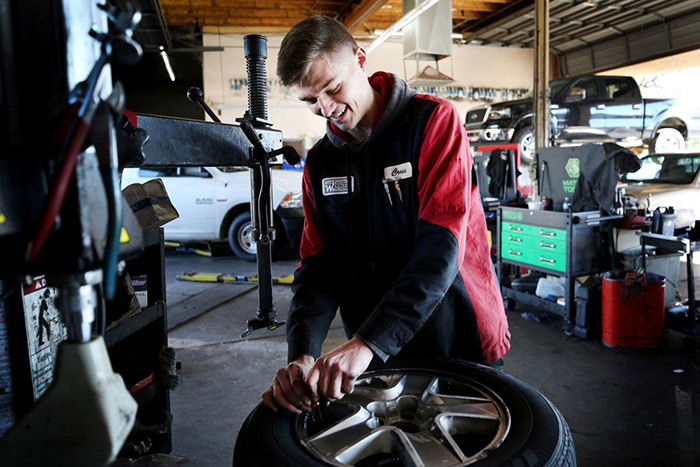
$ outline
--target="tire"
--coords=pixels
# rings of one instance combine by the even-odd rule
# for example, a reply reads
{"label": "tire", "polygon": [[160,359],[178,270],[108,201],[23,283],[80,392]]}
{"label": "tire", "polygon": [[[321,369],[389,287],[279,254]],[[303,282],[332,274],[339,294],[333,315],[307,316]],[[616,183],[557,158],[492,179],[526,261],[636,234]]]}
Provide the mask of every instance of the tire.
{"label": "tire", "polygon": [[[322,409],[322,417],[313,418],[307,414],[295,415],[281,409],[275,413],[260,403],[246,420],[238,436],[233,459],[234,467],[354,465],[395,467],[417,465],[410,452],[425,465],[521,466],[576,466],[575,449],[569,428],[561,413],[540,393],[520,380],[492,368],[461,361],[432,359],[401,364],[397,363],[367,372],[360,377],[354,392]],[[333,432],[327,430],[332,425]]]}
{"label": "tire", "polygon": [[[256,253],[257,251],[256,244],[252,239],[251,233],[252,225],[250,212],[243,212],[235,217],[231,223],[228,230],[228,240],[230,248],[237,257],[246,261],[256,262]],[[273,240],[271,246],[273,252],[279,241]]]}
{"label": "tire", "polygon": [[520,146],[520,156],[521,166],[528,166],[533,163],[535,155],[535,142],[533,128],[529,125],[525,125],[516,130],[511,142]]}
{"label": "tire", "polygon": [[680,131],[674,128],[660,128],[650,143],[649,152],[652,153],[672,153],[683,152],[685,149],[685,140]]}

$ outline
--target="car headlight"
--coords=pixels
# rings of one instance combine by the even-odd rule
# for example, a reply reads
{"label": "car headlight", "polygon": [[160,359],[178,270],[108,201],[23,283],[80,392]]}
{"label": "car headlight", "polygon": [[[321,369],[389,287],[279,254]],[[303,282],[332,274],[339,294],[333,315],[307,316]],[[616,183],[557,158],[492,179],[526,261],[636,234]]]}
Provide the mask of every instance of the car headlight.
{"label": "car headlight", "polygon": [[511,109],[509,108],[502,108],[500,109],[492,109],[489,114],[488,119],[494,119],[509,118],[511,115]]}
{"label": "car headlight", "polygon": [[288,209],[291,208],[298,208],[302,207],[302,192],[288,192],[284,197],[280,203],[279,207]]}

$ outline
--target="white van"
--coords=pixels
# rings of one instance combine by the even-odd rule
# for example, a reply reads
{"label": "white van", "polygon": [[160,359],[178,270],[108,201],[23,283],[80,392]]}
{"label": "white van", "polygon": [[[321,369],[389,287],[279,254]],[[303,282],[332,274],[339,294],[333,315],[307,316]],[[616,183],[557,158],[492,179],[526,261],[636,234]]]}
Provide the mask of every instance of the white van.
{"label": "white van", "polygon": [[[228,241],[233,252],[240,258],[251,261],[255,260],[256,246],[252,238],[250,208],[251,191],[249,169],[244,167],[176,167],[170,168],[125,168],[122,174],[121,189],[133,183],[143,183],[154,178],[159,178],[163,181],[171,201],[181,216],[164,226],[165,240],[184,242],[199,241]],[[272,169],[272,204],[275,214],[274,223],[278,238],[273,244],[273,248],[282,241],[288,241],[295,246],[299,245],[303,223],[303,215],[301,189],[302,173],[297,171]]]}

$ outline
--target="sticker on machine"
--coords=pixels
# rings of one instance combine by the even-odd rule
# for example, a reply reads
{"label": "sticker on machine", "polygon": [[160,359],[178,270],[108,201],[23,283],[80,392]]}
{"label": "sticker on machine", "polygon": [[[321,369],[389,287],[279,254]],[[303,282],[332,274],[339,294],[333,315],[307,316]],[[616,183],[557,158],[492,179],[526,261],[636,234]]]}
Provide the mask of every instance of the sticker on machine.
{"label": "sticker on machine", "polygon": [[410,178],[412,177],[412,167],[409,161],[402,164],[394,166],[391,166],[384,168],[384,178],[390,180],[400,180]]}
{"label": "sticker on machine", "polygon": [[[322,179],[323,195],[326,196],[348,194],[348,177],[344,176],[340,177],[336,177],[326,178]],[[350,190],[354,193],[354,177],[350,177],[351,185]]]}

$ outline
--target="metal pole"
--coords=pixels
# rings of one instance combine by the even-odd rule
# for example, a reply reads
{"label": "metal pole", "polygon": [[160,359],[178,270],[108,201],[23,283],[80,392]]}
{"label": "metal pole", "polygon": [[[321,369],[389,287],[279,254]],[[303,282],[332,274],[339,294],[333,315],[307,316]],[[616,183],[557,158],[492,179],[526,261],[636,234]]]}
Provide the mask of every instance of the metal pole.
{"label": "metal pole", "polygon": [[[549,0],[535,0],[535,62],[533,94],[534,124],[535,145],[536,149],[535,161],[538,161],[537,149],[550,146],[549,132],[550,128],[548,83],[549,79]],[[539,179],[533,186],[535,198],[539,196]],[[538,179],[537,164],[532,164],[535,168],[535,176],[533,180]]]}

